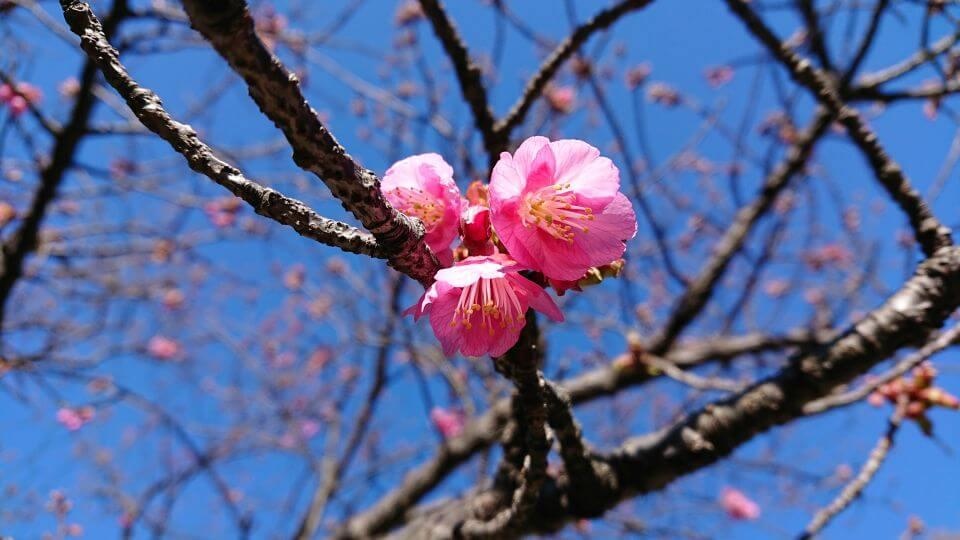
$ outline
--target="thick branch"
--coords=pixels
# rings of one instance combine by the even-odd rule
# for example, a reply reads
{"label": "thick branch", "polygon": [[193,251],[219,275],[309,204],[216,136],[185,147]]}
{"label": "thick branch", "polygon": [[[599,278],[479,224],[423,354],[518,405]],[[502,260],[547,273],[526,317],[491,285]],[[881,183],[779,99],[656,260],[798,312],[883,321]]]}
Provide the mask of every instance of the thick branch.
{"label": "thick branch", "polygon": [[191,169],[210,178],[252,206],[257,213],[289,226],[305,237],[351,252],[378,257],[385,257],[373,236],[344,223],[321,217],[301,201],[286,197],[275,190],[263,186],[244,177],[240,171],[216,157],[208,146],[202,142],[192,128],[173,119],[165,110],[159,97],[149,89],[143,87],[131,78],[120,61],[118,53],[109,43],[101,25],[88,4],[80,1],[62,0],[61,4],[65,18],[72,31],[81,38],[81,46],[102,72],[108,82],[120,95],[143,125],[166,141],[185,158]]}
{"label": "thick branch", "polygon": [[[407,474],[401,483],[368,510],[350,519],[335,536],[344,538],[363,538],[383,533],[403,521],[405,513],[442,481],[454,469],[468,460],[479,451],[495,443],[511,415],[510,399],[503,399],[496,403],[482,416],[467,426],[461,435],[449,440],[434,457]],[[773,336],[758,334],[710,339],[695,343],[677,346],[667,355],[666,360],[680,367],[693,367],[710,361],[728,360],[742,355],[789,348],[814,346],[830,337],[825,335],[811,335],[805,332],[795,332],[784,336]],[[568,393],[573,404],[583,403],[614,394],[622,389],[652,380],[656,377],[639,362],[634,362],[634,353],[626,353],[606,367],[593,370],[563,382],[559,386]],[[635,363],[636,368],[625,367]]]}
{"label": "thick branch", "polygon": [[393,267],[425,284],[431,283],[438,266],[436,259],[424,242],[422,225],[392,208],[381,193],[379,180],[375,174],[359,165],[345,150],[321,122],[302,94],[298,81],[267,48],[255,33],[253,20],[244,0],[185,0],[184,5],[193,27],[201,33],[248,85],[249,93],[260,109],[283,133],[294,150],[293,160],[302,168],[311,171],[324,181],[336,198],[374,235]]}
{"label": "thick branch", "polygon": [[[846,384],[904,347],[915,344],[940,327],[960,303],[960,248],[948,247],[940,250],[922,264],[912,278],[882,305],[831,343],[816,350],[798,353],[783,370],[730,398],[708,405],[659,432],[627,441],[616,451],[600,460],[613,469],[619,489],[586,508],[576,506],[569,483],[549,477],[541,492],[535,519],[524,532],[548,532],[557,530],[573,519],[595,517],[630,497],[662,489],[678,478],[713,464],[759,434],[802,417],[805,404],[825,396],[835,387]],[[445,512],[449,512],[448,528],[459,518],[459,508],[465,501],[455,500],[432,512],[434,537],[446,536],[438,524]]]}

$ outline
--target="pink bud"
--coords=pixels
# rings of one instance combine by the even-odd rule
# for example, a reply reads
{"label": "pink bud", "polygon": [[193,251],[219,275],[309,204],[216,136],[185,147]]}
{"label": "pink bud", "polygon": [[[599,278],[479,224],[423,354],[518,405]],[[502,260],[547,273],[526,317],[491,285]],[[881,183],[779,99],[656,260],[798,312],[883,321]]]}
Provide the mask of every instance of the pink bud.
{"label": "pink bud", "polygon": [[464,417],[462,412],[452,409],[445,409],[436,407],[431,410],[430,416],[431,420],[443,436],[448,439],[457,436],[462,432],[464,425]]}

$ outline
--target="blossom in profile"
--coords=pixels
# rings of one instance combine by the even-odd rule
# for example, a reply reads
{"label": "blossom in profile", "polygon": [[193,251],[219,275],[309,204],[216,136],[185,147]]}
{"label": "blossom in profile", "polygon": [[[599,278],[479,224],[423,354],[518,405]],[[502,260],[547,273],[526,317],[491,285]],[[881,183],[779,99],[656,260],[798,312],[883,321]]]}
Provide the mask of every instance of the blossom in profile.
{"label": "blossom in profile", "polygon": [[445,439],[456,437],[463,431],[465,419],[461,411],[454,409],[446,409],[438,407],[434,407],[430,413],[430,419]]}
{"label": "blossom in profile", "polygon": [[563,321],[563,315],[548,293],[541,287],[519,274],[523,268],[505,255],[468,257],[449,268],[438,270],[435,281],[416,304],[406,312],[414,314],[415,320],[429,314],[430,324],[446,355],[450,356],[459,351],[465,356],[502,355],[518,341],[528,308],[532,307],[556,321]]}
{"label": "blossom in profile", "polygon": [[620,191],[620,177],[618,168],[594,147],[580,140],[560,140],[551,142],[545,137],[535,136],[524,141],[514,154],[502,153],[493,170],[489,190],[492,226],[511,257],[525,267],[541,272],[550,280],[578,280],[591,268],[605,265],[621,258],[625,251],[625,242],[636,234],[637,226],[635,213],[630,202]]}
{"label": "blossom in profile", "polygon": [[759,518],[761,511],[759,505],[748,497],[742,492],[734,488],[724,487],[720,496],[720,505],[730,518],[740,520],[754,520]]}
{"label": "blossom in profile", "polygon": [[495,248],[491,240],[490,212],[488,207],[480,205],[465,205],[461,216],[460,229],[463,245],[471,255],[490,255],[494,253]]}
{"label": "blossom in profile", "polygon": [[389,203],[406,215],[420,219],[425,228],[425,241],[444,266],[449,266],[452,262],[451,244],[458,234],[460,215],[461,199],[459,190],[453,179],[453,168],[437,154],[428,153],[408,157],[392,165],[386,172],[382,181],[381,188]]}

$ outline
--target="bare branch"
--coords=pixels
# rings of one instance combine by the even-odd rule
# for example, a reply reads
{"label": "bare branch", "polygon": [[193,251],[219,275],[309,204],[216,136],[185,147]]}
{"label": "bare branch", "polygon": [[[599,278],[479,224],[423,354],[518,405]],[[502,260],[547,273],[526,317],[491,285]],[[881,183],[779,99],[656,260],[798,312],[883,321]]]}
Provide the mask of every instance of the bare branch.
{"label": "bare branch", "polygon": [[344,223],[321,217],[301,201],[286,197],[275,190],[263,186],[244,177],[240,171],[216,157],[208,146],[202,142],[190,126],[175,121],[165,110],[158,96],[132,79],[120,61],[118,52],[108,42],[99,21],[85,2],[65,0],[61,4],[67,21],[72,31],[81,37],[81,46],[101,70],[109,84],[118,92],[142,124],[166,141],[185,158],[191,169],[210,178],[251,205],[257,213],[289,226],[305,237],[348,251],[382,258],[385,256],[373,236]]}
{"label": "bare branch", "polygon": [[546,85],[564,63],[594,34],[609,27],[627,13],[647,6],[653,0],[623,0],[617,4],[599,12],[589,20],[578,27],[550,53],[538,70],[528,81],[521,95],[508,112],[494,127],[497,136],[507,140],[515,128],[522,123],[527,113]]}
{"label": "bare branch", "polygon": [[894,438],[903,420],[906,402],[901,401],[888,421],[888,425],[885,433],[878,441],[856,477],[846,485],[839,495],[828,505],[816,513],[799,538],[803,540],[809,540],[817,534],[835,517],[847,508],[863,491],[875,475],[887,457],[893,445]]}
{"label": "bare branch", "polygon": [[378,176],[357,163],[321,122],[302,94],[297,78],[273,55],[256,34],[253,21],[244,0],[219,0],[211,1],[187,0],[183,4],[193,25],[246,82],[251,96],[261,110],[284,134],[294,151],[293,159],[301,168],[311,171],[324,181],[336,198],[372,233],[388,256],[391,265],[425,285],[431,283],[439,265],[423,240],[423,226],[392,208],[381,192]]}
{"label": "bare branch", "polygon": [[952,245],[951,231],[935,217],[898,164],[889,156],[881,145],[875,133],[871,130],[858,112],[844,103],[837,93],[827,75],[813,66],[809,60],[802,58],[782,43],[749,6],[744,0],[726,0],[727,5],[741,20],[747,28],[788,70],[795,81],[808,89],[821,104],[829,110],[846,129],[848,135],[868,161],[877,179],[906,215],[913,229],[917,240],[927,256],[931,256],[939,248]]}
{"label": "bare branch", "polygon": [[506,145],[494,130],[494,117],[489,104],[487,93],[482,80],[482,70],[471,59],[468,51],[456,27],[448,15],[440,0],[420,0],[420,4],[435,33],[454,67],[463,97],[470,107],[474,118],[475,124],[483,139],[485,148],[492,166]]}

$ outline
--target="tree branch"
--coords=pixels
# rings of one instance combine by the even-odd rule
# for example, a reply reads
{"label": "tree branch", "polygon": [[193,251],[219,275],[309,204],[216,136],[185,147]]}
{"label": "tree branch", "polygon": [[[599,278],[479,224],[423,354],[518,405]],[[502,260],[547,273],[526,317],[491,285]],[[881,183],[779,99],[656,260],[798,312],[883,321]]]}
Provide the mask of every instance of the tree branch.
{"label": "tree branch", "polygon": [[527,113],[537,98],[541,96],[543,90],[562,65],[594,34],[609,27],[627,13],[640,9],[650,4],[653,0],[623,0],[616,4],[599,12],[589,20],[578,27],[561,43],[554,49],[541,65],[537,72],[529,79],[521,95],[502,119],[496,123],[494,130],[498,136],[507,141],[513,130],[522,123]]}
{"label": "tree branch", "polygon": [[952,245],[951,231],[937,220],[898,164],[889,156],[880,144],[876,134],[870,129],[857,111],[845,104],[837,93],[827,75],[813,66],[809,60],[802,58],[779,40],[744,0],[725,0],[728,6],[741,20],[747,28],[788,70],[792,78],[799,84],[807,88],[822,105],[827,108],[846,129],[848,135],[868,161],[877,179],[908,218],[918,242],[927,256],[931,256],[939,248]]}
{"label": "tree branch", "polygon": [[120,61],[118,52],[109,43],[101,25],[88,4],[75,0],[61,0],[65,18],[72,31],[81,38],[81,46],[95,64],[100,68],[109,84],[118,92],[141,123],[168,143],[185,158],[191,169],[210,178],[252,206],[257,213],[289,226],[305,237],[350,252],[384,258],[385,254],[372,236],[347,224],[322,217],[300,201],[286,197],[275,190],[263,186],[244,177],[240,171],[216,157],[208,146],[202,142],[192,128],[173,119],[164,109],[158,96],[132,79]]}
{"label": "tree branch", "polygon": [[392,208],[381,192],[378,177],[355,161],[321,122],[302,94],[297,80],[269,50],[255,33],[254,23],[244,0],[185,0],[184,5],[192,26],[202,34],[247,84],[249,93],[260,109],[284,134],[294,151],[293,158],[298,166],[315,174],[330,188],[332,194],[374,235],[393,267],[425,285],[430,284],[439,266],[434,256],[424,242],[422,225]]}

